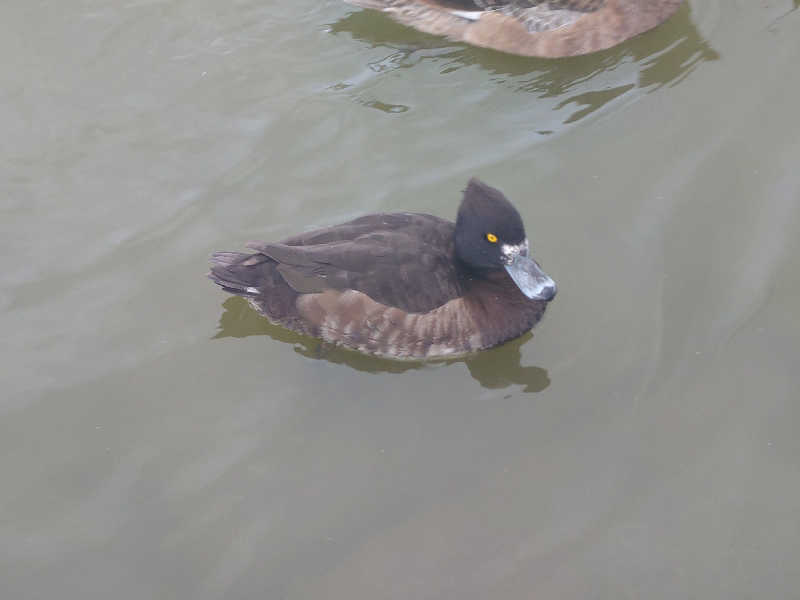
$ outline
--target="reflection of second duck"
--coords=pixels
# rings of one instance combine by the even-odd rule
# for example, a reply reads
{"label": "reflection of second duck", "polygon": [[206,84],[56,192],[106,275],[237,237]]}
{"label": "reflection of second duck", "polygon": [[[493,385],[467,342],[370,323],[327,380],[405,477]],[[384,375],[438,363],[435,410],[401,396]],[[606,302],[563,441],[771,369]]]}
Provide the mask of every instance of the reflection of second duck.
{"label": "reflection of second duck", "polygon": [[673,14],[684,0],[345,0],[351,4],[384,12],[393,19],[427,33],[446,36],[451,39],[519,55],[546,57],[559,57],[579,55],[607,49],[659,25]]}
{"label": "reflection of second duck", "polygon": [[543,315],[547,303],[556,295],[556,285],[528,255],[528,242],[520,215],[500,191],[473,179],[465,189],[456,224],[428,214],[402,213],[368,215],[343,224],[298,235],[278,243],[250,242],[256,253],[220,252],[213,254],[210,278],[229,292],[244,297],[264,316],[283,327],[369,354],[393,358],[415,359],[452,357],[495,346],[529,331]]}

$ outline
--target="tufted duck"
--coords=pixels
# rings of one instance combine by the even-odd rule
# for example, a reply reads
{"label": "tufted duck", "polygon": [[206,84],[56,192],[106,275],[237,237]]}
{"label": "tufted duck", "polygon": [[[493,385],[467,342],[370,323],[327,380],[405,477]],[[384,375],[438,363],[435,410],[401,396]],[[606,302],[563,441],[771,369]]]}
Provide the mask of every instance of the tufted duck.
{"label": "tufted duck", "polygon": [[491,347],[527,332],[539,321],[556,292],[555,282],[528,256],[529,245],[519,213],[500,191],[473,178],[467,184],[455,223],[431,215],[415,213],[371,214],[336,226],[319,229],[285,239],[279,243],[251,242],[246,245],[256,253],[214,252],[209,277],[227,291],[246,298],[256,310],[277,325],[369,354],[398,359],[419,359],[456,356]]}
{"label": "tufted duck", "polygon": [[579,55],[607,49],[656,26],[671,16],[684,0],[345,0],[351,4],[384,12],[397,21],[428,33],[446,36],[451,39],[515,54],[550,58]]}

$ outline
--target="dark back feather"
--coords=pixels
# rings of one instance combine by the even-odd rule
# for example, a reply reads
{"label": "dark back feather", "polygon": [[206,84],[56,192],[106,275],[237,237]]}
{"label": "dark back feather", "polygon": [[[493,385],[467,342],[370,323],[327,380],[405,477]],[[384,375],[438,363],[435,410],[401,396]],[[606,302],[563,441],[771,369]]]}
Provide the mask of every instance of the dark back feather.
{"label": "dark back feather", "polygon": [[379,303],[409,312],[424,312],[429,311],[459,296],[462,290],[461,281],[464,275],[453,259],[453,223],[430,215],[407,213],[369,215],[344,224],[290,237],[280,243],[251,242],[247,246],[276,261],[278,271],[289,286],[297,293],[317,293],[327,289],[342,290],[352,289],[366,294]]}

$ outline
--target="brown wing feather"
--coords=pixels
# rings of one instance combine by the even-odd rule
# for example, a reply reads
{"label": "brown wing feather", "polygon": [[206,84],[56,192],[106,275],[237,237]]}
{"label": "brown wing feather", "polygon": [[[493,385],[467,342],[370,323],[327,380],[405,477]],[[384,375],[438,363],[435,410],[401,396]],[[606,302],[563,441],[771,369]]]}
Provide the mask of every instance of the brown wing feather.
{"label": "brown wing feather", "polygon": [[451,39],[515,54],[545,57],[558,57],[579,55],[606,49],[657,26],[677,11],[683,0],[345,0],[352,4],[385,12],[393,19],[428,33],[446,36]]}

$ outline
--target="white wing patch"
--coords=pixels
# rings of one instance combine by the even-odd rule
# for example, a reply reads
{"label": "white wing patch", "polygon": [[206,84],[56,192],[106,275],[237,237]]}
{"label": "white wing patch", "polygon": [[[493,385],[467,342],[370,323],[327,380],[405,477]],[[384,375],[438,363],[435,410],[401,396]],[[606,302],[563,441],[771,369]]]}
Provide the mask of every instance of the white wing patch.
{"label": "white wing patch", "polygon": [[448,11],[455,16],[465,19],[473,21],[477,21],[480,17],[484,11],[470,11],[452,10]]}

